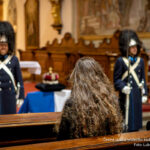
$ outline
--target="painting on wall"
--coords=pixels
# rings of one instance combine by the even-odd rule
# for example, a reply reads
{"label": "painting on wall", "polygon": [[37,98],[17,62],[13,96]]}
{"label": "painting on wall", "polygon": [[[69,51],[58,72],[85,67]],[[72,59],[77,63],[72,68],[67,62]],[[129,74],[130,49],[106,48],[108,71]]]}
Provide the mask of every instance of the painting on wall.
{"label": "painting on wall", "polygon": [[27,0],[25,4],[25,32],[26,46],[26,50],[31,49],[35,49],[39,48],[39,0]]}
{"label": "painting on wall", "polygon": [[86,39],[101,39],[107,37],[111,37],[114,32],[118,29],[118,30],[125,29],[132,29],[136,31],[139,35],[141,37],[150,37],[150,0],[108,0],[107,2],[104,0],[77,0],[77,8],[78,30],[78,34],[80,37],[84,37]]}

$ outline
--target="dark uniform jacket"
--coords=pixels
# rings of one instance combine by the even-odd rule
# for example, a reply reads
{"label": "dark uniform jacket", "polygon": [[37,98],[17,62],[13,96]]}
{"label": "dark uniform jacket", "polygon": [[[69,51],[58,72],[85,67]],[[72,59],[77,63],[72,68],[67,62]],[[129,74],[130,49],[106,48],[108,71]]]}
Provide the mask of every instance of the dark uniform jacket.
{"label": "dark uniform jacket", "polygon": [[[131,61],[130,68],[134,66],[135,65],[134,72],[135,73],[131,73],[131,71],[129,75],[129,80],[128,79],[128,67],[125,63],[123,59],[123,57],[119,57],[116,62],[114,70],[114,82],[115,88],[118,92],[119,90],[119,98],[120,106],[124,116],[125,116],[125,106],[126,96],[125,94],[121,92],[124,87],[125,86],[126,86],[128,81],[130,81],[129,82],[132,89],[129,98],[129,114],[128,127],[128,131],[140,130],[138,129],[142,128],[142,94],[141,89],[137,83],[137,82],[134,77],[135,74],[141,84],[142,80],[144,81],[144,87],[145,93],[143,93],[143,95],[147,95],[147,89],[146,85],[144,67],[144,63],[143,59],[138,57],[139,58],[134,61]],[[127,75],[123,80],[122,78],[126,71]],[[138,62],[137,64],[137,60],[139,60]],[[136,63],[136,66],[135,64]]]}
{"label": "dark uniform jacket", "polygon": [[[16,96],[19,99],[24,99],[24,89],[22,77],[20,67],[19,62],[16,56],[6,56],[6,58],[0,60],[0,114],[12,114],[16,113]],[[14,82],[16,86],[16,90],[11,77],[10,76],[10,72],[14,79]],[[8,58],[9,60],[9,61],[7,60]]]}

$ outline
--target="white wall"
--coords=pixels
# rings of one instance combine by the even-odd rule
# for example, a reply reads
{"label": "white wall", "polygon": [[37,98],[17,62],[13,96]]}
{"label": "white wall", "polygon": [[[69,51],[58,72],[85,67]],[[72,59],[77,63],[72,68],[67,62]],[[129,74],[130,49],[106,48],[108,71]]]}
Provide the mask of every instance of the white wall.
{"label": "white wall", "polygon": [[57,34],[59,33],[51,26],[53,23],[53,19],[51,13],[51,5],[49,1],[50,0],[40,0],[40,47],[46,46],[45,45],[47,41],[53,42],[54,38],[60,39],[59,40],[63,37],[66,32],[71,32],[72,34],[72,4],[72,0],[63,0],[62,3],[62,13],[61,11],[62,17],[62,24],[63,26],[61,34]]}
{"label": "white wall", "polygon": [[40,0],[40,15],[39,17],[40,23],[39,27],[40,31],[39,30],[40,34],[40,47],[45,46],[46,42],[48,41],[52,41],[54,37],[58,38],[60,36],[56,33],[58,32],[51,27],[51,26],[53,19],[51,13],[51,5],[49,1],[50,0]]}
{"label": "white wall", "polygon": [[17,10],[17,23],[16,38],[16,49],[20,49],[25,50],[25,20],[24,5],[26,0],[16,0]]}

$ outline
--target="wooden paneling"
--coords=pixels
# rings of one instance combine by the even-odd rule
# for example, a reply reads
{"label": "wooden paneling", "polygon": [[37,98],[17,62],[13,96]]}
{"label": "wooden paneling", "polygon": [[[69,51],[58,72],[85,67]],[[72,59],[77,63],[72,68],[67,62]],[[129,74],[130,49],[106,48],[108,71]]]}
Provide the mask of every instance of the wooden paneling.
{"label": "wooden paneling", "polygon": [[[75,65],[76,61],[80,58],[84,56],[89,56],[94,58],[100,63],[109,79],[113,82],[113,74],[114,66],[116,59],[120,56],[118,44],[119,31],[115,32],[112,38],[103,40],[99,47],[95,48],[93,42],[92,44],[92,40],[89,44],[85,44],[85,41],[82,39],[78,39],[78,42],[75,42],[70,33],[66,33],[64,37],[59,44],[57,39],[56,39],[50,44],[49,45],[49,41],[44,48],[37,50],[33,50],[26,52],[21,52],[21,60],[29,60],[29,59],[38,61],[40,64],[42,68],[42,72],[41,77],[43,73],[47,72],[49,67],[53,67],[53,72],[58,72],[60,76],[60,80],[59,81],[67,86],[68,86],[68,82],[67,81],[71,72]],[[141,56],[143,57],[145,62],[145,66],[146,80],[148,79],[148,56],[145,52],[141,52]],[[42,77],[39,79],[42,80]]]}

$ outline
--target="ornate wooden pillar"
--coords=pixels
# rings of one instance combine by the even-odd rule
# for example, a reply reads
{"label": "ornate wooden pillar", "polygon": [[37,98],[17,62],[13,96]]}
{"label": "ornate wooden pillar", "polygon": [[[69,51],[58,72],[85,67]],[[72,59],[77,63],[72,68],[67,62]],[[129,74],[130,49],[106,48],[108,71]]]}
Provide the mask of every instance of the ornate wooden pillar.
{"label": "ornate wooden pillar", "polygon": [[3,19],[3,0],[0,0],[0,21],[4,20]]}

